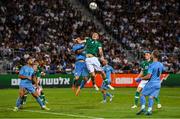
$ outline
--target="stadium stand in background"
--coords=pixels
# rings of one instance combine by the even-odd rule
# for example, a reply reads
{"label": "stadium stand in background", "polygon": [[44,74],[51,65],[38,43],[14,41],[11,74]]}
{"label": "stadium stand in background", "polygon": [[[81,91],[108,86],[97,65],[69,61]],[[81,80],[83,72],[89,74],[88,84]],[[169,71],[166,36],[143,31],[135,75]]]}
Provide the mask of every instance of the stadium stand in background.
{"label": "stadium stand in background", "polygon": [[[30,55],[38,59],[46,61],[45,69],[47,73],[68,73],[72,72],[74,64],[74,57],[71,52],[71,48],[73,44],[72,40],[77,34],[81,34],[83,36],[89,36],[93,30],[101,33],[101,29],[91,20],[83,16],[80,10],[73,8],[73,5],[67,0],[53,0],[49,1],[43,0],[0,0],[0,38],[1,42],[0,47],[0,66],[1,72],[7,72],[11,73],[16,71],[22,64],[26,58]],[[107,37],[106,34],[101,34],[101,40],[103,43],[104,51],[105,56],[114,67],[116,72],[123,73],[139,73],[139,64],[142,59],[142,52],[145,50],[150,50],[157,49],[161,50],[162,56],[162,61],[165,65],[169,73],[180,73],[180,19],[179,15],[180,11],[180,4],[175,0],[168,1],[158,0],[153,1],[149,0],[144,1],[136,0],[93,0],[98,3],[99,9],[91,13],[104,25],[106,30],[115,38],[118,43]],[[88,8],[89,0],[78,0]],[[129,52],[134,56],[133,59],[129,60]],[[120,49],[122,45],[124,50]]]}

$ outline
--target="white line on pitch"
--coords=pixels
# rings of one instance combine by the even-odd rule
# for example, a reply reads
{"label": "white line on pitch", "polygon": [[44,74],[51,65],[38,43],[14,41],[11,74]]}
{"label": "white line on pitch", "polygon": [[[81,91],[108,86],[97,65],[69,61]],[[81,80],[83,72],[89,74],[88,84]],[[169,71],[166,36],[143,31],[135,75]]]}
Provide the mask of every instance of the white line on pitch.
{"label": "white line on pitch", "polygon": [[[79,115],[72,114],[62,113],[52,112],[46,111],[48,112],[43,111],[33,110],[23,110],[23,109],[20,111],[28,112],[32,112],[45,114],[49,114],[56,115],[67,116],[72,117],[83,118],[96,119],[105,119],[103,118],[95,117],[91,116]],[[12,110],[13,109],[8,108],[8,110]]]}

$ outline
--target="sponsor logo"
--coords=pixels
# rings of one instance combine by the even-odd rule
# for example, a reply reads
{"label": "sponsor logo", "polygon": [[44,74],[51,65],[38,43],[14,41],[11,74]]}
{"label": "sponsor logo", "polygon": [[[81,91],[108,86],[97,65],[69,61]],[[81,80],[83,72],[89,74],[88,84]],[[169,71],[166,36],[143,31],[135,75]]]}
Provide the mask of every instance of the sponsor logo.
{"label": "sponsor logo", "polygon": [[133,84],[133,78],[121,77],[123,78],[115,78],[115,84]]}
{"label": "sponsor logo", "polygon": [[[43,78],[39,80],[40,85],[44,85],[48,86],[55,85],[70,85],[70,78],[64,78],[61,77],[57,78]],[[11,79],[11,86],[18,86],[21,80],[22,79]]]}

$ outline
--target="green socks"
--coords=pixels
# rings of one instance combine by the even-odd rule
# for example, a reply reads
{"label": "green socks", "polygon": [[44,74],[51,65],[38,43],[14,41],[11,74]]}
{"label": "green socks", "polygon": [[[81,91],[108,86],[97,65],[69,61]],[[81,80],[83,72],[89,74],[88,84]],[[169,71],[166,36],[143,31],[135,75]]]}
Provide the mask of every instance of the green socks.
{"label": "green socks", "polygon": [[155,98],[156,103],[159,104],[160,104],[160,100],[158,96],[157,98]]}
{"label": "green socks", "polygon": [[136,92],[135,95],[135,100],[134,101],[136,102],[134,102],[136,106],[138,103],[140,93],[138,92]]}

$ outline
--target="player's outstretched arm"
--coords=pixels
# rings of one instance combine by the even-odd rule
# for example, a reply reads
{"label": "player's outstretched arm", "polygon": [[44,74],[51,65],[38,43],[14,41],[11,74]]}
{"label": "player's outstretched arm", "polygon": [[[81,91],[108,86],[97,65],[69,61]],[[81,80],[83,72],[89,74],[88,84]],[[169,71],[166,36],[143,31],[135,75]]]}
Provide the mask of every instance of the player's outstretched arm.
{"label": "player's outstretched arm", "polygon": [[142,69],[140,73],[137,77],[138,78],[139,78],[143,76],[143,72]]}
{"label": "player's outstretched arm", "polygon": [[99,47],[99,51],[100,59],[103,60],[104,60],[104,56],[103,52],[102,47]]}
{"label": "player's outstretched arm", "polygon": [[146,76],[140,78],[143,80],[149,80],[151,78],[151,74],[147,74]]}

